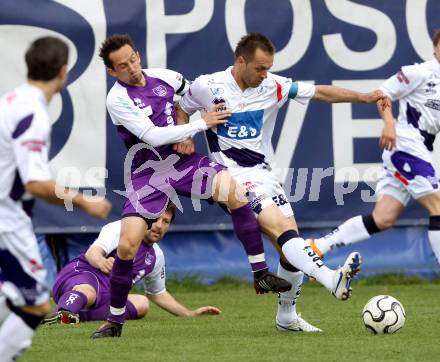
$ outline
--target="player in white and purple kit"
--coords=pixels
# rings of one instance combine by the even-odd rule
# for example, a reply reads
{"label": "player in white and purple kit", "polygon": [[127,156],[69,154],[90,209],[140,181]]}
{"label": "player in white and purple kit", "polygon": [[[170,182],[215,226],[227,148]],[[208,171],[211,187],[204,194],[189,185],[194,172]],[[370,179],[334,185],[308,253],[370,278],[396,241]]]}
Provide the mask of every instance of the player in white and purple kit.
{"label": "player in white and purple kit", "polygon": [[346,221],[332,233],[324,237],[311,241],[320,253],[325,254],[333,248],[358,242],[367,239],[373,234],[386,230],[392,227],[410,199],[413,198],[430,213],[428,237],[436,258],[440,263],[440,196],[438,179],[432,163],[433,142],[440,129],[440,28],[433,36],[434,58],[426,62],[402,67],[400,71],[382,84],[381,90],[393,100],[399,100],[399,114],[395,123],[391,109],[381,110],[380,114],[385,123],[380,140],[380,145],[384,150],[382,157],[384,168],[383,172],[377,183],[376,192],[378,199],[372,214],[354,217]]}
{"label": "player in white and purple kit", "polygon": [[[52,290],[54,300],[57,304],[57,309],[51,316],[44,319],[42,324],[73,324],[86,321],[105,320],[108,314],[110,302],[110,284],[109,275],[113,265],[121,229],[121,220],[107,224],[103,227],[98,237],[88,250],[73,260],[62,269],[57,277]],[[166,210],[146,233],[136,255],[132,272],[132,284],[143,279],[145,295],[135,294],[129,294],[127,302],[125,315],[126,319],[136,319],[144,317],[148,312],[150,300],[168,312],[178,316],[190,316],[215,315],[221,312],[218,308],[210,306],[201,307],[194,310],[190,310],[176,300],[166,289],[165,257],[158,243],[166,234],[175,215],[175,206],[171,202]]]}
{"label": "player in white and purple kit", "polygon": [[5,361],[16,360],[22,352],[29,347],[36,328],[50,309],[48,288],[45,281],[46,272],[42,264],[37,242],[29,215],[29,209],[34,197],[56,204],[62,205],[65,200],[94,216],[104,219],[108,214],[112,205],[105,199],[92,202],[79,193],[73,193],[56,185],[49,168],[48,156],[50,145],[51,123],[47,109],[52,97],[62,89],[67,79],[68,46],[58,38],[44,37],[34,41],[26,52],[27,82],[8,93],[0,99],[0,285],[0,360]]}
{"label": "player in white and purple kit", "polygon": [[292,99],[304,104],[313,99],[328,102],[374,102],[383,96],[379,91],[363,94],[332,86],[315,86],[273,74],[269,72],[273,62],[275,50],[269,39],[258,33],[252,33],[242,37],[235,50],[235,64],[223,71],[198,77],[192,84],[189,91],[180,101],[178,118],[183,117],[182,124],[193,112],[207,110],[214,104],[222,103],[232,114],[227,123],[219,125],[205,132],[212,160],[227,166],[230,173],[248,192],[248,197],[261,228],[284,257],[280,258],[279,275],[291,282],[293,286],[291,290],[280,295],[277,319],[277,328],[281,330],[304,331],[315,332],[320,330],[305,321],[296,314],[295,305],[302,284],[303,272],[315,278],[327,288],[336,298],[344,300],[350,296],[350,289],[351,278],[359,271],[360,257],[358,253],[350,254],[343,267],[335,271],[326,267],[320,259],[298,234],[293,212],[283,189],[272,172],[269,163],[268,156],[272,154],[271,140],[278,111],[287,100]]}
{"label": "player in white and purple kit", "polygon": [[[178,204],[177,195],[206,199],[211,198],[215,201],[223,203],[232,210],[232,219],[238,238],[242,241],[254,274],[256,291],[284,291],[290,289],[291,284],[269,272],[264,257],[264,250],[259,228],[249,204],[240,188],[220,164],[210,161],[205,155],[195,154],[180,156],[173,150],[173,144],[184,140],[199,132],[225,122],[230,115],[228,111],[205,112],[203,118],[189,124],[179,126],[175,125],[175,109],[173,101],[174,96],[184,94],[189,88],[188,82],[178,73],[165,69],[141,69],[140,58],[131,39],[126,35],[113,35],[105,40],[101,46],[100,53],[109,74],[118,79],[107,95],[107,108],[113,123],[117,126],[119,134],[129,150],[125,163],[125,182],[127,197],[124,206],[120,240],[110,281],[111,287],[111,304],[108,322],[102,326],[93,334],[91,338],[110,337],[119,337],[121,333],[127,297],[131,284],[131,272],[133,265],[133,258],[149,224],[162,213],[170,200]],[[225,189],[225,185],[232,186]]]}

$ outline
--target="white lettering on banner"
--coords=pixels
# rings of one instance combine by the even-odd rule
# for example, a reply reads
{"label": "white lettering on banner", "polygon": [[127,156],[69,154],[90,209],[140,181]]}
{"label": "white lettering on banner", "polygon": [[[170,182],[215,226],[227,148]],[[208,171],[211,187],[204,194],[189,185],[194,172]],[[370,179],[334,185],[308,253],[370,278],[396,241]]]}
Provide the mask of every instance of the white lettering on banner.
{"label": "white lettering on banner", "polygon": [[214,4],[213,0],[194,0],[194,7],[189,13],[181,15],[165,15],[165,9],[164,0],[146,1],[147,38],[146,54],[148,67],[152,68],[154,67],[167,68],[167,57],[166,34],[184,34],[198,31],[204,28],[212,18],[214,10]]}
{"label": "white lettering on banner", "polygon": [[[89,66],[74,83],[70,84],[68,89],[73,105],[73,111],[74,119],[71,133],[67,141],[61,150],[51,161],[51,167],[55,176],[68,163],[71,168],[77,169],[80,175],[85,175],[90,168],[106,166],[106,76],[104,66],[100,58],[93,54]],[[102,1],[93,2],[69,0],[58,0],[62,5],[70,8],[84,17],[93,29],[96,44],[100,44],[105,39],[106,33],[106,20]],[[75,178],[78,182],[65,185],[71,187],[96,187],[101,188],[105,186],[105,178],[89,178],[81,177]]]}
{"label": "white lettering on banner", "polygon": [[326,0],[325,2],[330,12],[337,18],[347,23],[366,28],[376,33],[377,41],[374,47],[369,50],[360,52],[349,49],[346,45],[340,33],[322,36],[325,49],[332,61],[341,67],[349,70],[360,71],[371,70],[379,68],[387,63],[391,58],[396,48],[396,32],[393,23],[389,17],[376,9],[346,0]]}
{"label": "white lettering on banner", "polygon": [[427,7],[427,0],[407,0],[406,5],[406,21],[410,40],[415,51],[425,61],[432,58],[433,50],[433,46],[430,33],[429,35],[426,15]]}
{"label": "white lettering on banner", "polygon": [[[292,35],[285,47],[276,53],[273,66],[271,70],[272,72],[282,71],[290,68],[298,62],[302,58],[309,46],[313,29],[313,21],[310,0],[302,0],[300,1],[290,0],[294,15],[293,28],[291,31]],[[225,23],[227,36],[231,49],[235,49],[238,42],[243,35],[247,34],[245,14],[245,10],[246,0],[227,0],[225,6]],[[289,29],[280,29],[280,31],[289,32]],[[280,24],[283,25],[282,21]]]}
{"label": "white lettering on banner", "polygon": [[[291,164],[302,127],[309,104],[303,105],[293,100],[289,100],[287,107],[287,109],[276,150],[273,156],[268,158],[272,165],[273,163],[274,171],[281,183],[285,183],[287,179],[287,171]],[[307,83],[313,84],[313,81],[307,81]],[[274,169],[279,169],[280,171]]]}
{"label": "white lettering on banner", "polygon": [[[353,139],[357,138],[376,137],[380,137],[383,126],[383,122],[379,117],[376,119],[353,119],[352,114],[352,109],[353,105],[350,103],[337,103],[332,105],[332,139],[334,159],[335,175],[335,183],[347,181],[352,182],[364,181],[362,182],[375,181],[373,178],[373,172],[368,169],[373,167],[381,168],[381,163],[354,163]],[[362,92],[367,92],[378,88],[384,80],[335,80],[333,85],[351,89]],[[350,170],[351,168],[357,172],[343,172],[339,170]],[[370,107],[377,107],[374,104]]]}

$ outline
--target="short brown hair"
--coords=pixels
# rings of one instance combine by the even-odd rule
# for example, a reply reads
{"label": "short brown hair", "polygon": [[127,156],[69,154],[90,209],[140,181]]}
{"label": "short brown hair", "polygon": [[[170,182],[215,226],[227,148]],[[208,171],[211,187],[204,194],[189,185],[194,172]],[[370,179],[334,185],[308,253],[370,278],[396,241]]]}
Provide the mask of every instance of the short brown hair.
{"label": "short brown hair", "polygon": [[435,30],[433,38],[433,44],[435,48],[438,44],[440,40],[440,28],[439,28]]}
{"label": "short brown hair", "polygon": [[260,33],[256,32],[251,32],[241,38],[236,47],[235,52],[235,59],[241,56],[248,62],[252,60],[255,54],[257,48],[258,48],[269,54],[273,55],[275,52],[275,48],[271,41],[264,35]]}
{"label": "short brown hair", "polygon": [[171,221],[172,223],[175,218],[176,211],[176,207],[174,203],[170,201],[165,211],[166,212],[170,212],[172,216],[171,219]]}
{"label": "short brown hair", "polygon": [[99,56],[102,58],[105,65],[108,68],[114,69],[113,65],[109,57],[110,53],[118,50],[125,45],[131,46],[133,50],[136,50],[134,43],[130,36],[127,34],[114,34],[106,39],[101,45],[99,53]]}
{"label": "short brown hair", "polygon": [[36,39],[30,46],[25,55],[25,60],[27,67],[27,78],[31,80],[44,81],[49,81],[57,77],[62,67],[67,64],[69,51],[67,44],[59,38],[48,36]]}

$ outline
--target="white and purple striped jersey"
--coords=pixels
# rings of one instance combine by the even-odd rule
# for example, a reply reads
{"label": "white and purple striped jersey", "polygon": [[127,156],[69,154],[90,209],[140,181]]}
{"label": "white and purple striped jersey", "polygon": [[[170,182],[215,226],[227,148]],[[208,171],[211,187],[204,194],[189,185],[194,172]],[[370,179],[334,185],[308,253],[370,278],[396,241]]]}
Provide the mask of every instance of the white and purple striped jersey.
{"label": "white and purple striped jersey", "polygon": [[43,181],[52,179],[48,161],[48,152],[50,145],[51,124],[47,110],[47,101],[41,90],[31,84],[23,84],[5,95],[0,100],[0,226],[0,232],[9,232],[22,228],[24,224],[30,225],[30,219],[23,209],[22,200],[32,199],[30,195],[26,194],[24,185],[31,181]]}
{"label": "white and purple striped jersey", "polygon": [[[128,149],[141,142],[149,144],[152,148],[136,153],[134,166],[151,159],[157,159],[157,154],[164,159],[174,152],[172,148],[174,143],[185,139],[206,128],[206,124],[202,119],[187,127],[174,128],[175,120],[174,94],[181,95],[188,90],[189,84],[181,74],[167,69],[142,69],[147,84],[142,87],[129,85],[117,80],[109,92],[107,98],[107,108],[113,123],[117,126],[118,132]],[[167,130],[159,134],[153,132],[158,130]]]}
{"label": "white and purple striped jersey", "polygon": [[397,140],[397,145],[396,150],[408,153],[431,163],[431,153],[433,150],[433,143],[436,135],[440,130],[440,63],[435,59],[426,62],[402,67],[398,73],[385,81],[380,88],[383,92],[393,100],[399,100],[399,113],[396,124]]}
{"label": "white and purple striped jersey", "polygon": [[279,108],[290,98],[294,99],[303,104],[307,103],[313,96],[315,92],[315,86],[301,82],[293,82],[292,79],[268,73],[266,79],[256,88],[248,88],[243,92],[236,82],[231,72],[232,66],[223,71],[198,77],[191,85],[190,90],[180,99],[180,105],[186,113],[191,114],[197,111],[211,111],[216,104],[224,102],[227,109],[231,110],[232,114],[227,123],[205,131],[212,160],[231,168],[250,167],[267,164],[266,156],[272,154],[271,138],[274,130],[275,122]]}

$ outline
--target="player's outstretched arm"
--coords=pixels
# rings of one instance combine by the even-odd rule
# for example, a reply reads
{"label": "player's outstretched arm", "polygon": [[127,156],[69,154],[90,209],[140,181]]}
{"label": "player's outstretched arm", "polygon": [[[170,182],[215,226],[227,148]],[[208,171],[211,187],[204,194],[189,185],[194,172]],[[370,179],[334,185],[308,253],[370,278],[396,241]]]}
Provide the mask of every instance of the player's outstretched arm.
{"label": "player's outstretched arm", "polygon": [[375,103],[380,100],[384,100],[388,98],[386,96],[381,90],[375,90],[371,92],[366,93],[362,93],[358,92],[348,89],[335,86],[327,85],[317,85],[316,88],[315,93],[312,99],[329,103],[339,103],[343,102],[358,103]]}
{"label": "player's outstretched arm", "polygon": [[[189,138],[173,145],[173,150],[178,153],[184,155],[189,155],[195,152],[195,146],[193,141],[192,138]],[[176,103],[176,124],[179,125],[187,124],[189,121],[189,115],[185,112],[183,110],[178,103],[177,105]]]}
{"label": "player's outstretched arm", "polygon": [[52,180],[47,180],[45,181],[31,181],[27,183],[25,187],[27,192],[28,192],[35,197],[40,198],[50,203],[61,205],[66,204],[73,205],[82,209],[90,215],[100,219],[106,219],[110,212],[113,205],[105,198],[89,196],[85,197],[83,193],[67,189],[59,186]]}
{"label": "player's outstretched arm", "polygon": [[397,138],[394,119],[392,112],[391,106],[384,106],[382,100],[379,100],[377,103],[379,113],[384,122],[384,127],[382,131],[381,136],[379,141],[379,145],[381,149],[391,150],[396,147],[396,142]]}
{"label": "player's outstretched arm", "polygon": [[187,308],[181,304],[169,293],[166,291],[157,295],[147,294],[147,297],[153,302],[161,308],[172,314],[177,316],[190,317],[194,317],[204,315],[217,315],[221,313],[221,310],[215,307],[209,306],[202,307],[195,310],[191,310]]}

